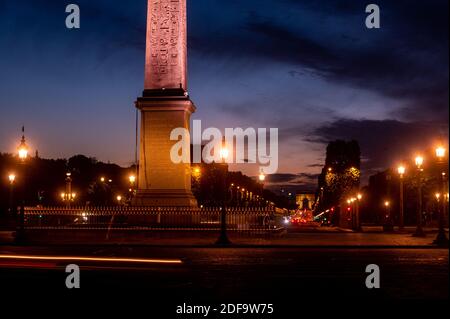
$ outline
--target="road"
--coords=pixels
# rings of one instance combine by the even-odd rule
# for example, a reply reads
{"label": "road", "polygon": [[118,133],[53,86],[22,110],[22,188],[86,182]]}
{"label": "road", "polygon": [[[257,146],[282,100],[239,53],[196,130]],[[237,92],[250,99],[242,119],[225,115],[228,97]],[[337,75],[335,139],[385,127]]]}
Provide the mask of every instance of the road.
{"label": "road", "polygon": [[[0,256],[11,256],[0,260],[0,279],[3,290],[27,292],[39,290],[44,286],[47,291],[67,293],[65,266],[71,263],[79,264],[81,271],[81,292],[100,292],[115,295],[131,295],[137,292],[140,297],[148,297],[149,306],[173,310],[176,305],[183,302],[217,304],[227,302],[264,303],[274,303],[286,311],[298,301],[313,301],[318,299],[328,301],[361,299],[366,300],[400,298],[448,298],[448,250],[431,248],[418,249],[310,248],[215,248],[101,247],[12,247],[0,246]],[[368,264],[377,264],[381,271],[381,290],[368,290],[365,285],[366,274],[365,269]],[[149,258],[159,261],[173,261],[168,263],[107,260],[77,260],[75,256],[118,258]],[[13,256],[72,256],[73,260],[61,260],[19,259]]]}

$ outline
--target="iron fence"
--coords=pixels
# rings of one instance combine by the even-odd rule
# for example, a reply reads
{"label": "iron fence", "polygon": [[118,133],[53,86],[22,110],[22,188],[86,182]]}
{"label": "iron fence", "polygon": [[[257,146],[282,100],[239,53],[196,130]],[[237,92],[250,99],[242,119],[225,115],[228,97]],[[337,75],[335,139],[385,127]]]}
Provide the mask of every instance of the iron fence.
{"label": "iron fence", "polygon": [[[101,230],[105,229],[120,230],[220,230],[221,208],[204,208],[200,209],[186,208],[122,207],[76,207],[66,208],[62,207],[38,208],[25,208],[25,229],[40,229]],[[243,232],[264,232],[278,229],[275,211],[271,208],[241,208],[231,207],[226,209],[227,230]]]}

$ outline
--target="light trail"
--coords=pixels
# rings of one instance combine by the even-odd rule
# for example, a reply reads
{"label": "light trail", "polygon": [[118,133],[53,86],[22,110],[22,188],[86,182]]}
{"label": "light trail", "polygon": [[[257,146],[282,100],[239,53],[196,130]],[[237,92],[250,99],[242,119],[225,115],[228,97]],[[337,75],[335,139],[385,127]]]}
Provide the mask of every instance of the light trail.
{"label": "light trail", "polygon": [[106,262],[131,263],[144,263],[153,264],[157,263],[166,264],[182,264],[182,261],[179,259],[154,259],[132,258],[115,258],[91,257],[69,256],[47,256],[25,255],[0,255],[0,259],[30,260],[36,260],[43,261],[41,260],[58,261],[83,261]]}

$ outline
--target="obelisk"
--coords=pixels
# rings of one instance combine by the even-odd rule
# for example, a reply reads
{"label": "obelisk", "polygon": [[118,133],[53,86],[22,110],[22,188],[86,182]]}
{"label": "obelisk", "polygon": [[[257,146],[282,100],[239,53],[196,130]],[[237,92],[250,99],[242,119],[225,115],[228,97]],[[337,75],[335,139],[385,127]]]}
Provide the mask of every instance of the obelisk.
{"label": "obelisk", "polygon": [[145,88],[142,97],[138,98],[136,106],[141,112],[139,168],[137,193],[133,205],[165,207],[169,206],[184,207],[192,207],[197,206],[197,202],[192,194],[191,187],[191,168],[189,163],[175,164],[171,159],[170,152],[175,142],[170,140],[170,134],[174,128],[185,128],[189,130],[191,114],[197,110],[187,94],[187,37],[186,14],[186,0],[148,0],[145,76]]}

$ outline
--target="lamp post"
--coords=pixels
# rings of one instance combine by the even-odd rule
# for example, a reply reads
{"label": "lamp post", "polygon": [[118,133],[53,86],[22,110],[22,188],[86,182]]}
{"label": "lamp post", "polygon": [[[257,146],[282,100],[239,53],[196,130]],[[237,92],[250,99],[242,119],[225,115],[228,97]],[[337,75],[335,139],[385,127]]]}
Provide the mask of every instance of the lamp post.
{"label": "lamp post", "polygon": [[350,205],[351,219],[352,227],[351,227],[354,231],[356,228],[356,221],[355,206],[354,204],[355,200],[354,198],[350,198],[348,201],[349,207]]}
{"label": "lamp post", "polygon": [[356,206],[356,210],[355,214],[356,218],[355,224],[355,230],[357,231],[361,231],[362,229],[361,225],[360,210],[360,203],[362,199],[362,194],[358,193],[356,199],[355,198]]}
{"label": "lamp post", "polygon": [[19,220],[19,226],[17,229],[16,239],[19,243],[24,241],[25,233],[25,205],[26,187],[25,180],[24,176],[26,175],[25,170],[26,172],[26,163],[28,156],[29,149],[26,143],[25,134],[25,129],[26,128],[22,127],[22,137],[20,143],[18,147],[18,156],[21,164],[23,168],[22,171],[22,180],[23,178],[22,187],[22,200],[20,209]]}
{"label": "lamp post", "polygon": [[391,213],[391,202],[387,200],[384,202],[384,206],[386,210],[385,220],[386,218],[386,220],[384,228],[385,231],[392,231],[393,229]]}
{"label": "lamp post", "polygon": [[9,205],[9,215],[12,216],[13,216],[14,212],[14,190],[14,186],[16,178],[16,176],[14,173],[10,173],[8,177],[9,182],[10,186],[10,190]]}
{"label": "lamp post", "polygon": [[129,177],[129,181],[131,186],[134,187],[134,185],[136,181],[136,176],[134,175],[130,175]]}
{"label": "lamp post", "polygon": [[224,188],[222,196],[223,198],[221,210],[221,224],[220,235],[217,241],[216,240],[216,245],[226,246],[232,244],[227,235],[226,207],[227,191],[227,178],[226,165],[226,161],[229,155],[229,150],[226,148],[225,139],[222,143],[222,147],[220,151],[220,156],[223,166],[224,164],[223,178]]}
{"label": "lamp post", "polygon": [[421,156],[417,156],[415,159],[415,163],[417,168],[418,180],[418,201],[417,222],[417,227],[415,232],[412,236],[419,237],[425,237],[425,234],[423,230],[422,223],[423,204],[422,197],[422,178],[424,158]]}
{"label": "lamp post", "polygon": [[129,200],[130,205],[132,201],[135,194],[135,187],[136,181],[137,179],[135,175],[131,174],[128,178],[130,184],[129,193],[130,193]]}
{"label": "lamp post", "polygon": [[265,175],[263,170],[261,169],[259,176],[259,180],[261,184],[261,196],[264,196],[264,184],[266,179],[266,175]]}
{"label": "lamp post", "polygon": [[67,208],[70,208],[72,199],[72,180],[71,173],[67,171],[65,180],[66,184],[66,204]]}
{"label": "lamp post", "polygon": [[122,196],[121,195],[117,195],[116,198],[117,202],[119,206],[122,205]]}
{"label": "lamp post", "polygon": [[406,167],[402,165],[398,167],[398,173],[400,177],[400,193],[399,191],[400,196],[399,209],[400,209],[399,216],[399,230],[403,230],[404,228],[404,175],[406,171]]}
{"label": "lamp post", "polygon": [[[436,244],[439,246],[448,246],[448,239],[445,232],[445,213],[446,207],[445,196],[443,196],[442,205],[441,209],[439,209],[439,229],[438,234],[434,242]],[[443,166],[443,170],[441,173],[442,185],[441,194],[446,194],[446,177],[447,175],[445,171],[445,163],[446,149],[443,147],[438,147],[436,150],[436,155],[439,164]],[[439,204],[439,199],[437,196],[438,200],[438,206]]]}
{"label": "lamp post", "polygon": [[202,169],[198,166],[192,168],[192,176],[193,176],[195,181],[197,182],[195,183],[198,183],[201,177],[202,173]]}
{"label": "lamp post", "polygon": [[70,208],[71,202],[74,202],[77,195],[76,193],[66,193],[64,192],[60,194],[61,198],[62,201],[66,203],[67,208]]}

